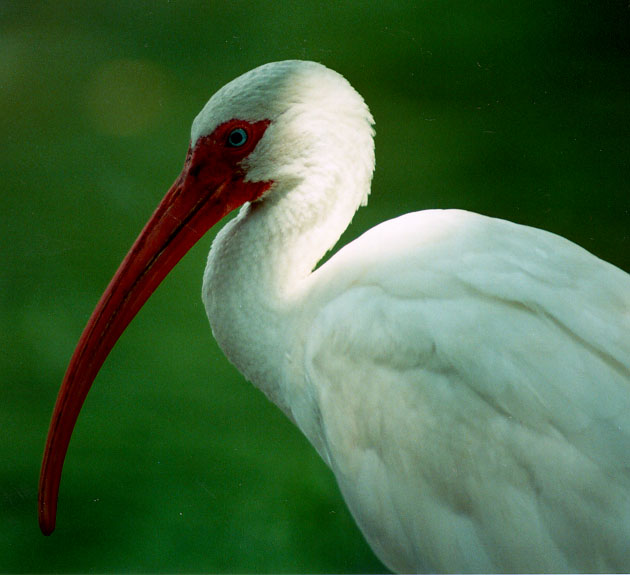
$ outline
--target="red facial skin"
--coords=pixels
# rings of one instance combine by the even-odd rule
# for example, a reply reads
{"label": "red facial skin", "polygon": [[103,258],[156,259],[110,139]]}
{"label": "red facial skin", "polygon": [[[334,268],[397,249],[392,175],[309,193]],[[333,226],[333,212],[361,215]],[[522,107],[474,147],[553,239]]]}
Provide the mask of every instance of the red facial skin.
{"label": "red facial skin", "polygon": [[[189,149],[183,169],[136,240],[115,274],[90,317],[71,359],[58,395],[49,429],[41,471],[39,489],[39,521],[42,532],[48,536],[55,528],[57,500],[62,469],[72,432],[84,401],[100,368],[123,331],[160,283],[183,256],[212,226],[237,207],[260,198],[273,182],[245,182],[241,163],[252,151],[263,136],[270,122],[266,120],[252,123],[234,119],[220,125],[210,135],[199,138],[193,149]],[[241,146],[231,146],[229,137],[238,127],[246,132],[247,139]],[[239,143],[239,137],[233,137],[232,142]]]}

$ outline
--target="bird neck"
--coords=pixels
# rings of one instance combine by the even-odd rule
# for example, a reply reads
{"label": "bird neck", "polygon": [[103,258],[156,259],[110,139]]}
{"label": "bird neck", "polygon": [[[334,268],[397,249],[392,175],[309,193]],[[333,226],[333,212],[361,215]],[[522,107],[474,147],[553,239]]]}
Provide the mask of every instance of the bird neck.
{"label": "bird neck", "polygon": [[354,213],[368,195],[371,173],[352,179],[329,173],[299,181],[275,183],[267,195],[259,202],[245,205],[237,216],[226,225],[217,236],[212,246],[204,276],[203,297],[213,333],[219,345],[228,358],[248,380],[258,387],[292,419],[291,405],[296,391],[286,387],[300,385],[287,372],[287,361],[296,361],[295,353],[301,353],[300,337],[310,310],[308,295],[312,271],[325,252],[333,247],[351,220]]}

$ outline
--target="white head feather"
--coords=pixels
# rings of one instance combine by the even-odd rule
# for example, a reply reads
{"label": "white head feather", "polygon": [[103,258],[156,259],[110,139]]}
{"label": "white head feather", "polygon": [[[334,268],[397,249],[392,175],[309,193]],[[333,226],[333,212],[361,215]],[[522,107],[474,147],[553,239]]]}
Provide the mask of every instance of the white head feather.
{"label": "white head feather", "polygon": [[265,64],[238,77],[216,92],[193,121],[191,139],[193,146],[199,138],[213,132],[217,126],[234,118],[252,122],[269,119],[271,124],[261,141],[246,161],[247,179],[253,181],[272,180],[277,183],[288,177],[293,182],[306,176],[338,180],[340,173],[350,175],[357,180],[351,187],[364,193],[356,206],[365,204],[374,167],[373,119],[363,99],[341,75],[316,62],[293,60]]}

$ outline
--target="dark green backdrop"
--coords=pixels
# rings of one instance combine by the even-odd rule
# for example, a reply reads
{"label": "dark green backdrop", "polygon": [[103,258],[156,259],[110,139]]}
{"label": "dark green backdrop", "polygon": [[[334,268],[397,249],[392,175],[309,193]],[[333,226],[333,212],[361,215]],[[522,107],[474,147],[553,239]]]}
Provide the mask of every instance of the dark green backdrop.
{"label": "dark green backdrop", "polygon": [[114,350],[90,394],[71,444],[62,485],[57,531],[48,539],[39,534],[36,517],[36,490],[39,464],[53,402],[70,354],[96,301],[139,230],[181,168],[188,143],[190,123],[210,95],[224,83],[262,62],[290,58],[315,59],[343,73],[366,99],[376,118],[377,167],[370,204],[358,214],[344,242],[380,221],[410,210],[438,207],[464,208],[555,231],[625,269],[630,270],[629,131],[629,3],[573,0],[461,2],[444,0],[360,2],[124,2],[91,0],[87,2],[0,2],[0,206],[2,270],[0,274],[0,572],[308,572],[382,570],[351,520],[330,473],[295,428],[226,362],[212,338],[200,299],[201,276],[211,236],[199,243],[152,298]]}

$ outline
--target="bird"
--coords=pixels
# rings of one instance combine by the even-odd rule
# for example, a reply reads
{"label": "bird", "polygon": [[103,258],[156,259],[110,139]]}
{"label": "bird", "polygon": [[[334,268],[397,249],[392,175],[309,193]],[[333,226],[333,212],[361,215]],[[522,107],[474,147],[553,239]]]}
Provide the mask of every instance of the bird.
{"label": "bird", "polygon": [[322,265],[317,264],[335,245],[359,208],[367,203],[374,166],[374,120],[364,100],[342,75],[316,62],[291,60],[263,64],[228,83],[213,95],[192,123],[189,147],[183,169],[122,262],[92,314],[72,356],[52,416],[40,474],[39,513],[43,534],[53,532],[62,467],[76,419],[95,376],[120,335],[157,286],[189,249],[229,212],[240,209],[213,240],[203,278],[202,296],[213,335],[229,361],[300,429],[333,473],[349,510],[376,555],[390,570],[404,572],[582,572],[630,570],[630,275],[568,240],[549,232],[462,210],[422,210],[382,222],[339,250]]}

